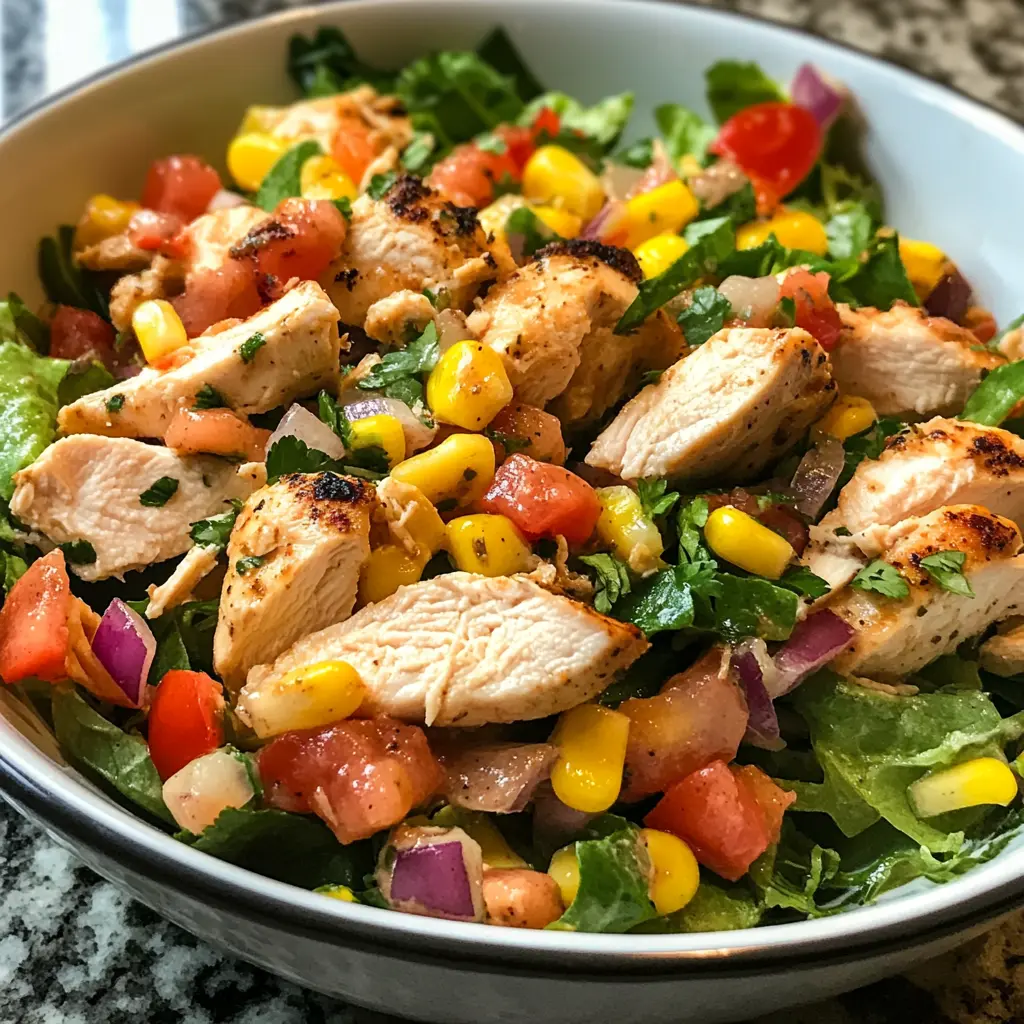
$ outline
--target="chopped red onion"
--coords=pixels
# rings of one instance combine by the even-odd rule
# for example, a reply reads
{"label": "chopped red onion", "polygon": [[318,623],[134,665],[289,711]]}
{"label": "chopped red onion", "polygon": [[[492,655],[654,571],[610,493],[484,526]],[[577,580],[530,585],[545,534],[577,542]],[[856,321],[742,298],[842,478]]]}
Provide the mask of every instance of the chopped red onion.
{"label": "chopped red onion", "polygon": [[439,335],[439,349],[442,354],[453,345],[460,341],[467,340],[476,340],[475,335],[466,327],[466,315],[460,310],[445,309],[437,313],[434,319]]}
{"label": "chopped red onion", "polygon": [[391,415],[398,419],[402,425],[405,436],[407,456],[429,445],[433,440],[437,431],[437,426],[428,426],[402,401],[384,396],[372,391],[362,391],[353,389],[343,393],[339,402],[349,419],[354,420],[366,418],[375,415]]}
{"label": "chopped red onion", "polygon": [[740,168],[729,159],[722,159],[687,179],[687,184],[694,196],[700,200],[708,210],[719,205],[745,187],[749,180]]}
{"label": "chopped red onion", "polygon": [[794,473],[788,489],[796,499],[796,508],[811,519],[815,520],[832,493],[845,465],[845,453],[842,443],[834,437],[828,436],[821,439],[803,456]]}
{"label": "chopped red onion", "polygon": [[446,774],[444,794],[450,804],[471,810],[494,813],[515,813],[524,809],[539,784],[547,778],[557,754],[556,748],[547,743],[507,744],[477,745],[447,753],[439,751]]}
{"label": "chopped red onion", "polygon": [[330,427],[302,406],[296,403],[291,406],[267,441],[266,449],[267,453],[277,441],[286,436],[293,436],[304,442],[309,448],[319,450],[333,459],[341,459],[345,453],[344,445]]}
{"label": "chopped red onion", "polygon": [[726,278],[718,287],[718,291],[730,302],[734,315],[753,327],[768,326],[778,305],[780,288],[779,281],[772,275],[756,278],[733,275]]}
{"label": "chopped red onion", "polygon": [[824,132],[838,116],[846,101],[848,93],[845,87],[831,79],[810,63],[804,63],[797,71],[791,84],[791,98],[793,103],[811,112]]}
{"label": "chopped red onion", "polygon": [[564,846],[569,840],[578,835],[595,815],[570,808],[559,799],[548,782],[543,782],[536,789],[533,798],[533,814],[532,823],[533,841],[538,849],[549,853]]}
{"label": "chopped red onion", "polygon": [[625,200],[631,192],[635,185],[643,178],[644,169],[607,161],[605,165],[601,176],[601,183],[608,200]]}
{"label": "chopped red onion", "polygon": [[148,704],[149,696],[147,681],[156,648],[156,641],[149,627],[140,615],[116,597],[108,606],[91,642],[93,653],[134,707],[143,707]]}
{"label": "chopped red onion", "polygon": [[962,324],[972,297],[971,286],[955,267],[945,273],[925,300],[924,306],[929,315],[946,318],[957,324]]}
{"label": "chopped red onion", "polygon": [[588,240],[605,241],[626,230],[628,218],[628,213],[624,202],[620,200],[608,200],[591,221],[585,225],[579,237]]}
{"label": "chopped red onion", "polygon": [[629,199],[641,194],[648,192],[667,183],[678,179],[678,175],[661,140],[655,140],[652,149],[652,162],[628,191],[625,198]]}
{"label": "chopped red onion", "polygon": [[854,628],[832,611],[825,609],[811,615],[797,625],[790,637],[773,656],[776,671],[775,679],[770,682],[771,697],[776,698],[791,691],[808,676],[825,665],[841,652],[855,634]]}
{"label": "chopped red onion", "polygon": [[[762,749],[773,750],[781,749],[784,744],[781,739],[778,720],[765,680],[765,674],[762,670],[762,663],[771,664],[763,641],[749,641],[734,649],[731,661],[744,689],[749,715],[745,741]],[[759,652],[755,650],[754,644],[760,645]]]}

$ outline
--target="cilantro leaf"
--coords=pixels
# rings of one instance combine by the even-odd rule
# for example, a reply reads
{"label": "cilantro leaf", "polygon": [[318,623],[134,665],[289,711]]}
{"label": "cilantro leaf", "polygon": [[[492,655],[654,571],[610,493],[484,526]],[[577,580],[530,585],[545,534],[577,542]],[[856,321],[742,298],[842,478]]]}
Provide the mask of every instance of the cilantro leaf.
{"label": "cilantro leaf", "polygon": [[352,216],[352,207],[350,198],[346,196],[342,196],[331,200],[336,209],[342,214],[346,221],[351,222]]}
{"label": "cilantro leaf", "polygon": [[715,63],[705,71],[705,75],[708,104],[720,125],[740,110],[759,103],[787,99],[786,95],[774,81],[766,76],[757,63],[725,60]]}
{"label": "cilantro leaf", "polygon": [[664,104],[655,109],[655,121],[663,138],[666,150],[672,163],[677,166],[682,157],[689,155],[703,162],[708,146],[716,135],[716,130],[693,111],[679,104]]}
{"label": "cilantro leaf", "polygon": [[614,157],[614,162],[623,165],[640,169],[649,167],[653,159],[653,139],[648,137],[639,140],[619,151]]}
{"label": "cilantro leaf", "polygon": [[427,374],[435,367],[439,356],[439,337],[435,323],[430,322],[421,335],[403,349],[389,352],[358,383],[358,388],[366,390],[381,390],[404,380],[417,379]]}
{"label": "cilantro leaf", "polygon": [[95,563],[97,556],[94,546],[87,540],[81,539],[75,541],[67,542],[57,545],[63,552],[68,562],[74,565],[83,565]]}
{"label": "cilantro leaf", "polygon": [[602,553],[592,555],[580,556],[579,561],[595,571],[593,582],[595,586],[594,606],[597,611],[603,614],[609,613],[614,605],[620,598],[630,593],[631,585],[627,564],[614,555]]}
{"label": "cilantro leaf", "polygon": [[597,155],[602,155],[612,147],[621,135],[630,117],[633,107],[634,98],[631,92],[609,96],[588,108],[569,95],[559,92],[549,92],[538,96],[529,103],[518,119],[520,125],[531,126],[542,110],[549,109],[559,116],[560,134],[581,136],[596,143]]}
{"label": "cilantro leaf", "polygon": [[779,580],[779,585],[793,590],[809,598],[816,599],[824,596],[831,590],[828,582],[815,574],[805,566],[799,566],[785,573]]}
{"label": "cilantro leaf", "polygon": [[194,408],[204,410],[227,407],[227,403],[221,394],[209,384],[204,384],[196,393],[194,401]]}
{"label": "cilantro leaf", "polygon": [[883,417],[866,430],[845,440],[843,444],[845,455],[845,464],[836,486],[840,488],[850,480],[859,464],[866,459],[877,459],[882,453],[889,438],[904,429],[904,423],[891,417]]}
{"label": "cilantro leaf", "polygon": [[958,418],[964,420],[988,426],[997,426],[1003,422],[1024,395],[1024,360],[997,367],[989,373],[970,396]]}
{"label": "cilantro leaf", "polygon": [[895,567],[880,559],[876,559],[860,570],[850,583],[853,587],[866,591],[876,592],[884,596],[899,600],[907,598],[910,592],[907,582]]}
{"label": "cilantro leaf", "polygon": [[706,524],[709,513],[709,506],[706,498],[696,497],[680,508],[677,520],[677,528],[679,536],[680,557],[692,562],[706,561],[711,557],[704,547],[701,531]]}
{"label": "cilantro leaf", "polygon": [[352,448],[352,434],[351,423],[344,410],[327,391],[323,390],[318,394],[318,414],[321,421],[331,428],[347,449]]}
{"label": "cilantro leaf", "polygon": [[690,304],[680,311],[677,320],[684,333],[687,344],[691,346],[697,346],[704,343],[722,328],[726,320],[734,314],[730,301],[712,286],[703,286],[694,291]]}
{"label": "cilantro leaf", "polygon": [[919,564],[942,589],[952,593],[971,598],[975,596],[969,582],[962,571],[967,555],[963,552],[951,550],[939,552],[921,559]]}
{"label": "cilantro leaf", "polygon": [[754,577],[741,577],[719,572],[715,577],[715,590],[709,593],[714,617],[709,621],[698,621],[696,625],[711,630],[732,643],[750,637],[758,637],[771,641],[787,640],[795,625],[800,599],[794,592],[765,579]]}
{"label": "cilantro leaf", "polygon": [[389,171],[385,173],[373,175],[367,187],[366,192],[372,199],[379,200],[389,191],[396,181],[398,176],[395,171]]}
{"label": "cilantro leaf", "polygon": [[305,96],[315,98],[345,91],[365,82],[372,84],[380,93],[392,92],[394,87],[394,74],[374,68],[359,59],[347,38],[340,30],[332,26],[320,26],[310,39],[295,33],[288,43],[287,72]]}
{"label": "cilantro leaf", "polygon": [[165,476],[155,481],[152,485],[139,495],[140,504],[147,507],[163,507],[174,495],[177,491],[179,486],[179,480]]}
{"label": "cilantro leaf", "polygon": [[666,513],[674,507],[680,497],[677,491],[667,492],[668,483],[666,479],[646,478],[637,481],[637,491],[644,514],[651,519]]}
{"label": "cilantro leaf", "polygon": [[315,473],[325,469],[338,470],[340,465],[320,450],[310,448],[302,441],[293,435],[286,435],[274,443],[267,454],[266,463],[268,483],[274,483],[282,476],[294,473]]}
{"label": "cilantro leaf", "polygon": [[124,405],[125,397],[123,394],[115,394],[108,399],[105,404],[105,407],[108,412],[115,413],[120,412]]}
{"label": "cilantro leaf", "polygon": [[630,622],[642,630],[648,637],[663,631],[677,631],[694,625],[696,611],[694,595],[695,565],[684,564],[668,568],[644,579],[628,595],[624,595],[614,606],[613,613],[617,619]]}
{"label": "cilantro leaf", "polygon": [[529,206],[520,206],[513,210],[506,219],[505,234],[514,256],[521,261],[524,257],[532,256],[541,248],[551,242],[561,240],[560,236],[545,224]]}
{"label": "cilantro leaf", "polygon": [[266,211],[272,213],[283,199],[301,196],[300,174],[303,165],[310,157],[323,155],[322,145],[317,141],[307,140],[299,143],[280,157],[266,174],[253,200],[257,206]]}
{"label": "cilantro leaf", "polygon": [[61,407],[72,403],[80,398],[98,391],[107,389],[115,384],[115,378],[101,361],[93,359],[84,361],[74,360],[68,367],[67,373],[58,388],[58,401]]}
{"label": "cilantro leaf", "polygon": [[844,203],[830,218],[825,225],[829,254],[833,259],[856,258],[867,249],[875,230],[876,225],[866,206],[860,202],[851,201]]}
{"label": "cilantro leaf", "polygon": [[424,173],[430,166],[435,149],[435,141],[433,135],[426,131],[414,131],[412,140],[401,153],[401,165],[410,173],[419,175]]}
{"label": "cilantro leaf", "polygon": [[867,257],[852,276],[845,281],[846,288],[859,305],[871,306],[887,311],[898,299],[917,307],[919,303],[899,253],[897,234],[892,234],[878,236],[866,249]]}
{"label": "cilantro leaf", "polygon": [[266,340],[263,334],[257,331],[242,343],[238,350],[241,360],[247,364],[252,362],[260,348],[266,344]]}
{"label": "cilantro leaf", "polygon": [[191,524],[190,537],[197,546],[212,547],[220,551],[225,549],[242,504],[238,499],[232,499],[232,508],[226,512],[197,521]]}
{"label": "cilantro leaf", "polygon": [[265,556],[248,556],[237,560],[234,567],[237,574],[243,577],[255,569],[259,568],[265,561]]}
{"label": "cilantro leaf", "polygon": [[489,429],[484,430],[485,436],[493,442],[503,447],[507,456],[530,448],[532,443],[529,438],[505,433],[500,431]]}

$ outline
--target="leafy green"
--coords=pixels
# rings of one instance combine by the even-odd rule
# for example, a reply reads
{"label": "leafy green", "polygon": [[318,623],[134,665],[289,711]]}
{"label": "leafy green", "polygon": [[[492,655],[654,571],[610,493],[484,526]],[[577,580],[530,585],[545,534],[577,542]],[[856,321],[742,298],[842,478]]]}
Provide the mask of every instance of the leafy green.
{"label": "leafy green", "polygon": [[411,174],[424,175],[432,163],[435,149],[435,141],[431,132],[421,131],[414,131],[412,140],[401,153],[401,164]]}
{"label": "leafy green", "polygon": [[106,410],[111,413],[117,413],[121,411],[124,405],[125,397],[123,394],[115,394],[108,399],[105,404]]}
{"label": "leafy green", "polygon": [[987,345],[993,351],[999,351],[999,347],[1000,343],[1008,333],[1024,326],[1024,313],[1022,313],[1007,323],[1006,326],[995,335]]}
{"label": "leafy green", "polygon": [[814,917],[820,914],[815,898],[820,888],[828,885],[839,869],[839,856],[834,850],[823,847],[809,840],[793,826],[791,819],[786,817],[783,821],[782,833],[778,844],[767,851],[751,866],[750,877],[758,891],[761,903],[766,909],[777,908],[794,910],[806,916]]}
{"label": "leafy green", "polygon": [[233,499],[232,508],[225,512],[191,523],[190,537],[195,545],[215,548],[218,552],[225,549],[242,504],[239,500]]}
{"label": "leafy green", "polygon": [[828,254],[834,259],[856,258],[867,249],[876,229],[876,224],[865,204],[851,200],[842,205],[824,225],[829,245]]}
{"label": "leafy green", "polygon": [[594,596],[594,606],[597,611],[603,614],[610,612],[613,605],[623,596],[630,594],[631,584],[627,564],[614,555],[602,553],[591,555],[581,556],[579,561],[595,571],[594,580],[595,589]]}
{"label": "leafy green", "polygon": [[831,589],[827,581],[816,575],[807,566],[799,566],[785,573],[779,580],[779,584],[807,597],[815,599],[825,596]]}
{"label": "leafy green", "polygon": [[[698,216],[698,220],[728,216],[736,227],[756,218],[756,197],[752,184],[748,181],[739,189],[714,206],[703,209]],[[720,276],[729,276],[722,273],[720,268]]]}
{"label": "leafy green", "polygon": [[653,139],[648,137],[636,141],[618,152],[614,157],[614,162],[623,165],[640,169],[649,167],[653,159]]}
{"label": "leafy green", "polygon": [[45,237],[40,240],[38,250],[38,273],[48,299],[52,302],[91,310],[107,320],[108,316],[108,303],[103,291],[95,282],[93,275],[78,266],[72,256],[74,229],[71,225],[60,225],[56,237]]}
{"label": "leafy green", "polygon": [[919,564],[942,589],[962,596],[974,598],[974,593],[962,570],[966,559],[965,553],[957,551],[942,551],[922,558]]}
{"label": "leafy green", "polygon": [[548,108],[559,116],[561,132],[579,134],[596,142],[603,152],[607,152],[616,142],[624,130],[633,109],[634,95],[630,92],[607,97],[591,107],[585,107],[572,97],[562,92],[548,92],[534,98],[525,108],[518,120],[521,125],[531,125],[543,109]]}
{"label": "leafy green", "polygon": [[677,320],[684,333],[687,344],[691,346],[701,345],[721,329],[727,319],[731,318],[733,314],[732,306],[728,299],[712,286],[708,285],[694,290],[690,303],[679,312]]}
{"label": "leafy green", "polygon": [[528,66],[504,29],[497,26],[477,47],[477,56],[500,73],[513,79],[517,93],[524,102],[528,102],[543,91],[543,87]]}
{"label": "leafy green", "polygon": [[864,591],[875,592],[890,598],[900,600],[907,598],[910,592],[908,584],[897,568],[881,559],[875,559],[859,571],[850,582],[850,586]]}
{"label": "leafy green", "polygon": [[634,929],[635,933],[691,933],[736,930],[757,926],[762,916],[763,911],[747,884],[728,883],[712,876],[704,875],[694,897],[684,908],[676,912],[647,922]]}
{"label": "leafy green", "polygon": [[85,565],[95,563],[97,556],[95,549],[89,541],[84,539],[64,543],[57,545],[63,552],[68,563],[75,565]]}
{"label": "leafy green", "polygon": [[644,478],[637,481],[637,492],[643,512],[648,518],[653,519],[670,511],[676,505],[681,495],[676,491],[668,491],[668,483],[666,479],[650,478]]}
{"label": "leafy green", "polygon": [[504,448],[506,455],[509,455],[529,449],[532,443],[529,438],[517,435],[513,435],[491,429],[486,429],[484,433],[486,437]]}
{"label": "leafy green", "polygon": [[680,551],[680,558],[691,562],[708,560],[710,557],[703,545],[702,530],[708,520],[709,508],[707,499],[703,497],[696,497],[686,504],[680,506],[677,523]]}
{"label": "leafy green", "polygon": [[194,399],[193,407],[202,410],[214,409],[226,407],[227,403],[223,396],[214,388],[208,384],[204,384],[196,393]]}
{"label": "leafy green", "polygon": [[707,102],[719,124],[723,123],[738,111],[755,104],[786,99],[785,94],[774,81],[766,76],[757,63],[723,60],[712,65],[705,71]]}
{"label": "leafy green", "polygon": [[663,631],[676,631],[693,626],[695,618],[694,582],[698,578],[693,565],[683,564],[663,570],[644,579],[614,606],[613,615],[621,620],[630,622],[637,626],[649,637]]}
{"label": "leafy green", "polygon": [[[148,622],[157,642],[157,649],[149,675],[149,685],[157,685],[167,671],[174,669],[190,669],[212,672],[212,653],[214,632],[216,627],[219,601],[187,602],[166,611],[159,617]],[[145,614],[148,600],[127,602],[139,614]]]}
{"label": "leafy green", "polygon": [[786,251],[773,233],[760,245],[749,249],[733,250],[722,262],[717,273],[723,278],[734,275],[753,277],[765,276],[775,271],[783,261]]}
{"label": "leafy green", "polygon": [[1005,420],[1024,394],[1024,360],[997,367],[989,373],[970,396],[958,418],[964,420],[988,426],[998,426]]}
{"label": "leafy green", "polygon": [[100,390],[104,390],[114,385],[116,379],[100,361],[92,360],[84,363],[72,362],[58,388],[58,402],[61,407],[68,405],[82,397]]}
{"label": "leafy green", "polygon": [[708,145],[712,142],[716,134],[716,130],[693,111],[679,104],[665,104],[655,108],[655,120],[664,142],[669,158],[676,167],[683,156],[690,155],[701,161],[705,158]]}
{"label": "leafy green", "polygon": [[846,288],[858,304],[888,310],[894,302],[900,300],[914,306],[920,305],[899,253],[898,236],[893,233],[879,236],[866,248],[866,257],[853,275],[844,282]]}
{"label": "leafy green", "polygon": [[292,435],[286,435],[274,443],[267,454],[266,463],[268,483],[274,483],[283,476],[294,473],[315,473],[324,470],[340,470],[340,464],[319,450],[310,448],[300,439]]}
{"label": "leafy green", "polygon": [[739,577],[719,572],[716,579],[717,591],[712,602],[715,617],[707,622],[698,622],[698,626],[712,631],[732,642],[751,637],[759,637],[771,641],[787,640],[795,625],[800,602],[796,594],[767,580],[754,577]]}
{"label": "leafy green", "polygon": [[162,783],[150,758],[147,744],[140,736],[129,734],[109,722],[89,705],[73,686],[57,686],[52,691],[52,711],[55,735],[62,750],[71,761],[90,774],[103,780],[124,797],[158,819],[173,825],[173,820],[162,799]]}
{"label": "leafy green", "polygon": [[853,475],[858,465],[865,459],[877,459],[882,453],[889,438],[904,429],[905,423],[890,417],[883,417],[875,422],[872,426],[858,434],[846,439],[843,443],[845,454],[845,466],[837,484],[840,488],[846,484]]}
{"label": "leafy green", "polygon": [[301,195],[300,175],[303,164],[311,157],[320,155],[324,152],[320,143],[314,139],[300,142],[281,156],[266,174],[254,198],[255,205],[271,214],[282,200]]}
{"label": "leafy green", "polygon": [[171,477],[165,476],[158,479],[148,488],[139,494],[140,504],[147,507],[163,507],[177,492],[179,485],[179,481]]}
{"label": "leafy green", "polygon": [[380,70],[362,62],[356,55],[346,36],[338,28],[321,25],[310,39],[296,33],[289,39],[287,66],[288,73],[304,95],[311,98],[322,97],[351,89],[360,84],[368,82],[381,92],[392,92],[394,85],[394,73]]}
{"label": "leafy green", "polygon": [[254,359],[258,351],[267,343],[263,333],[256,331],[240,345],[238,352],[242,362],[248,364]]}
{"label": "leafy green", "polygon": [[514,255],[532,256],[541,248],[551,242],[559,240],[561,237],[543,222],[529,206],[521,206],[512,210],[506,221],[505,234]]}
{"label": "leafy green", "polygon": [[10,291],[6,300],[0,302],[0,342],[10,341],[25,345],[44,355],[48,351],[50,330],[48,324],[30,310],[16,293]]}
{"label": "leafy green", "polygon": [[374,174],[371,178],[366,190],[367,195],[376,200],[383,198],[395,183],[398,176],[394,170],[379,174]]}
{"label": "leafy green", "polygon": [[244,576],[253,570],[258,568],[265,562],[265,556],[247,556],[236,561],[234,568],[236,573],[240,576]]}
{"label": "leafy green", "polygon": [[398,385],[407,386],[408,382],[418,386],[418,396],[422,398],[422,385],[420,380],[434,368],[439,358],[439,337],[435,323],[430,322],[420,336],[404,348],[386,353],[380,362],[371,368],[369,372],[359,380],[357,387],[367,390],[383,390],[385,394],[392,395],[390,389]]}
{"label": "leafy green", "polygon": [[27,570],[27,564],[24,558],[13,552],[0,549],[0,590],[6,596],[10,591],[14,584]]}

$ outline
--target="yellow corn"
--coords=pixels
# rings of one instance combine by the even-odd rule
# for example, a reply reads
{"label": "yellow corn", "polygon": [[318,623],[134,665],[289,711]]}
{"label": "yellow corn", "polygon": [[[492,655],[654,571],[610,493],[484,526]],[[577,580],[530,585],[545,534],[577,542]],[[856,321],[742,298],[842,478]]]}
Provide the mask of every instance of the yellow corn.
{"label": "yellow corn", "polygon": [[642,574],[658,567],[663,550],[663,541],[657,526],[644,514],[640,500],[635,491],[623,485],[595,489],[602,509],[597,525],[598,538],[617,555],[628,563],[635,572]]}
{"label": "yellow corn", "polygon": [[456,343],[442,355],[427,380],[426,391],[427,404],[437,420],[472,430],[482,430],[513,397],[513,390],[501,357],[493,349],[476,341],[465,340]]}
{"label": "yellow corn", "polygon": [[869,428],[877,418],[874,408],[868,400],[857,396],[843,396],[836,400],[829,410],[816,424],[816,428],[823,433],[829,434],[842,441]]}
{"label": "yellow corn", "polygon": [[74,246],[76,250],[97,244],[107,238],[120,234],[126,230],[133,214],[141,208],[138,203],[130,201],[121,201],[105,194],[96,194],[87,201],[83,215],[75,229]]}
{"label": "yellow corn", "polygon": [[621,786],[630,718],[621,713],[595,704],[583,704],[562,714],[550,741],[558,748],[558,757],[552,770],[550,780],[556,795],[566,806],[588,813],[598,813],[608,809],[617,799]]}
{"label": "yellow corn", "polygon": [[251,133],[272,133],[275,126],[280,122],[284,108],[261,105],[250,105],[245,111],[242,122],[237,131],[237,135],[241,136]]}
{"label": "yellow corn", "polygon": [[768,528],[746,513],[727,505],[715,509],[708,517],[704,532],[706,542],[713,552],[729,562],[751,573],[774,579],[779,578],[795,556],[795,551],[786,539]]}
{"label": "yellow corn", "polygon": [[686,843],[672,834],[652,829],[646,828],[640,831],[640,836],[646,846],[651,862],[653,875],[649,887],[651,899],[659,915],[672,913],[685,907],[696,893],[700,881],[698,863],[692,851]]}
{"label": "yellow corn", "polygon": [[356,670],[345,661],[327,660],[296,669],[279,678],[242,694],[239,704],[258,738],[266,738],[293,730],[319,727],[350,717],[359,707],[366,695],[366,688]]}
{"label": "yellow corn", "polygon": [[779,242],[786,247],[808,251],[824,257],[828,248],[828,241],[823,224],[811,214],[801,211],[789,211],[783,210],[768,220],[750,222],[737,230],[736,245],[738,249],[748,249],[757,247],[767,240],[770,234],[774,234]]}
{"label": "yellow corn", "polygon": [[475,514],[452,519],[447,525],[447,546],[458,570],[489,576],[506,576],[529,568],[532,551],[510,519],[500,514]]}
{"label": "yellow corn", "polygon": [[498,241],[506,241],[505,227],[509,216],[515,209],[527,205],[522,196],[514,193],[507,193],[480,210],[477,216],[479,222],[487,235],[493,235]]}
{"label": "yellow corn", "polygon": [[453,434],[434,448],[419,453],[395,466],[390,475],[395,479],[417,486],[432,504],[443,509],[468,504],[483,496],[494,477],[495,465],[494,447],[489,439],[480,434]]}
{"label": "yellow corn", "polygon": [[150,364],[161,361],[174,351],[188,342],[187,334],[179,315],[170,302],[163,300],[148,300],[141,303],[135,310],[132,316],[132,327],[145,357]]}
{"label": "yellow corn", "polygon": [[946,261],[946,254],[936,246],[928,242],[901,237],[899,241],[899,253],[910,281],[918,292],[925,297],[934,289],[943,275]]}
{"label": "yellow corn", "polygon": [[[403,491],[397,496],[401,503],[400,527],[409,536],[419,549],[420,555],[425,562],[444,546],[446,539],[446,529],[445,524],[434,507],[418,487],[406,484]],[[390,495],[390,484],[383,482],[381,496]]]}
{"label": "yellow corn", "polygon": [[1017,795],[1017,777],[1007,763],[994,757],[980,757],[925,776],[907,787],[910,801],[919,817],[929,817],[960,809],[984,805],[1009,805]]}
{"label": "yellow corn", "polygon": [[269,171],[290,147],[288,142],[264,132],[252,131],[236,136],[229,144],[226,156],[227,167],[232,177],[241,188],[247,191],[256,191]]}
{"label": "yellow corn", "polygon": [[682,181],[674,180],[629,199],[626,204],[628,230],[626,247],[632,249],[659,234],[676,234],[699,213],[699,203],[690,190]]}
{"label": "yellow corn", "polygon": [[396,465],[404,459],[406,448],[405,434],[400,420],[390,414],[379,414],[351,420],[351,446],[353,450],[375,446],[383,449],[387,457],[389,467]]}
{"label": "yellow corn", "polygon": [[529,201],[544,205],[552,205],[569,211],[586,221],[597,214],[604,202],[604,191],[599,179],[577,156],[565,148],[555,145],[546,145],[538,148],[529,159],[524,169],[522,181],[522,194]]}
{"label": "yellow corn", "polygon": [[362,567],[359,585],[359,599],[362,604],[368,604],[380,601],[394,593],[400,587],[418,582],[421,577],[425,563],[424,559],[414,558],[403,547],[393,544],[385,544],[372,550]]}
{"label": "yellow corn", "polygon": [[352,891],[348,886],[338,884],[336,885],[326,886],[315,891],[320,894],[343,902],[358,903],[359,901]]}
{"label": "yellow corn", "polygon": [[551,206],[542,205],[534,207],[534,213],[540,221],[557,234],[563,238],[575,238],[579,233],[582,227],[582,218],[578,215],[567,210]]}
{"label": "yellow corn", "polygon": [[557,851],[552,857],[547,872],[556,882],[560,890],[564,905],[568,907],[574,900],[577,894],[580,882],[578,861],[574,843]]}
{"label": "yellow corn", "polygon": [[680,235],[663,233],[648,239],[636,247],[634,252],[645,278],[650,279],[661,274],[687,252],[689,244]]}
{"label": "yellow corn", "polygon": [[323,199],[334,200],[343,198],[354,199],[358,194],[358,190],[352,180],[331,156],[319,155],[308,158],[302,166],[300,174],[300,188],[302,197],[309,199]]}

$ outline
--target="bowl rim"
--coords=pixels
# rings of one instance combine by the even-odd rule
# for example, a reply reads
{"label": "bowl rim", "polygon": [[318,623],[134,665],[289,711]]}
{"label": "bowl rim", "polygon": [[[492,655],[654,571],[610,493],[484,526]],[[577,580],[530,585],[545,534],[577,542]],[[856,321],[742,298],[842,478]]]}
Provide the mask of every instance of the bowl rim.
{"label": "bowl rim", "polygon": [[[236,866],[183,845],[61,769],[14,729],[1,722],[7,744],[0,747],[0,795],[49,824],[59,833],[131,867],[141,875],[203,899],[204,903],[263,924],[270,920],[294,934],[345,946],[360,946],[415,960],[456,956],[466,968],[587,977],[596,970],[641,978],[664,974],[734,975],[785,966],[809,956],[816,966],[879,955],[979,925],[1024,904],[1024,873],[997,858],[942,886],[826,918],[731,931],[628,936],[486,928],[335,901]],[[684,19],[752,23],[769,37],[810,37],[820,49],[841,51],[864,65],[882,65],[906,87],[942,102],[950,117],[967,122],[1024,155],[1024,124],[959,90],[859,48],[748,13],[716,9],[678,0],[583,0],[591,8],[634,6],[655,10],[677,8]],[[71,97],[86,93],[141,67],[173,59],[177,53],[277,26],[282,32],[336,19],[347,9],[411,7],[419,0],[335,0],[312,7],[293,8],[190,34],[129,57],[26,106],[0,128],[0,147]],[[532,8],[581,6],[581,0],[517,0],[517,16]],[[445,0],[446,7],[478,7],[474,0]],[[63,784],[54,786],[54,774],[62,775]]]}

